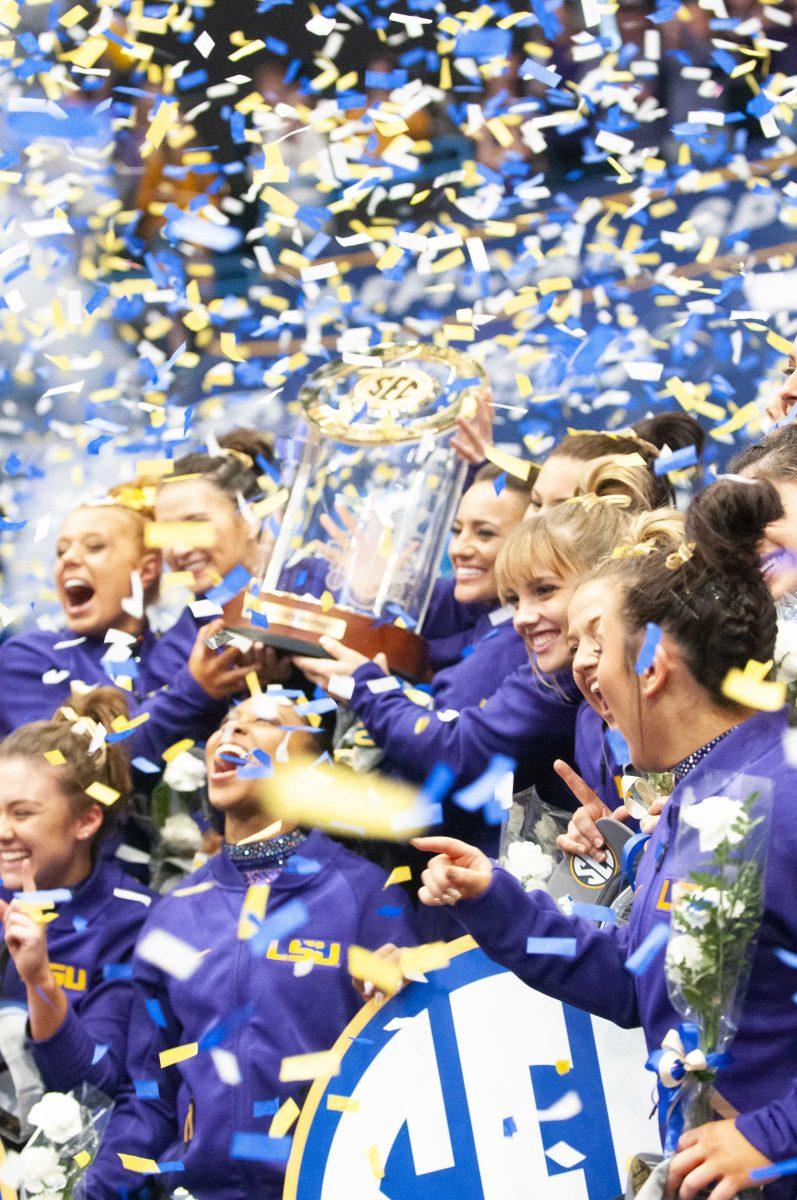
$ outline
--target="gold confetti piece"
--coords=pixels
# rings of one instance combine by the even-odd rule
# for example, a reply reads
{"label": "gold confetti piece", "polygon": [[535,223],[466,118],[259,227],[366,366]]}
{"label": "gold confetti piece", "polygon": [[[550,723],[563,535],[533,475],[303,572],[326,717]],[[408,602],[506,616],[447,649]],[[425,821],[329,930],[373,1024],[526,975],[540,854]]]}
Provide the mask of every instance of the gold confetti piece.
{"label": "gold confetti piece", "polygon": [[262,695],[262,688],[256,671],[252,670],[246,674],[245,681],[251,697],[252,696]]}
{"label": "gold confetti piece", "polygon": [[781,353],[790,357],[792,350],[792,343],[780,335],[773,331],[768,331],[766,340],[768,344]]}
{"label": "gold confetti piece", "polygon": [[401,953],[401,966],[404,973],[422,973],[445,968],[450,964],[451,958],[449,949],[445,942],[437,942],[404,949]]}
{"label": "gold confetti piece", "polygon": [[216,529],[212,522],[200,521],[169,521],[171,522],[155,521],[147,524],[145,531],[145,547],[153,549],[171,548],[178,545],[193,548],[210,548],[216,545]]}
{"label": "gold confetti piece", "polygon": [[197,1055],[199,1049],[198,1042],[193,1042],[174,1047],[160,1052],[159,1059],[161,1068],[165,1068],[191,1058]]}
{"label": "gold confetti piece", "polygon": [[383,886],[383,890],[392,885],[401,883],[411,881],[412,877],[412,872],[410,867],[406,865],[402,865],[392,869]]}
{"label": "gold confetti piece", "polygon": [[335,1112],[349,1112],[356,1113],[360,1111],[360,1102],[349,1097],[341,1095],[327,1094],[327,1110]]}
{"label": "gold confetti piece", "polygon": [[127,718],[122,715],[115,717],[111,723],[112,732],[125,732],[139,727],[151,718],[149,713],[142,713],[133,718]]}
{"label": "gold confetti piece", "polygon": [[137,476],[149,476],[162,477],[173,474],[174,470],[174,461],[170,459],[151,459],[149,460],[140,460],[136,462],[136,472]]}
{"label": "gold confetti piece", "polygon": [[117,1153],[123,1167],[127,1170],[142,1174],[160,1174],[159,1169],[156,1161],[152,1159],[124,1153]]}
{"label": "gold confetti piece", "polygon": [[168,747],[162,754],[162,758],[165,762],[170,763],[182,753],[190,749],[195,745],[195,741],[190,738],[184,738]]}
{"label": "gold confetti piece", "polygon": [[65,764],[67,760],[61,751],[57,749],[44,752],[44,757],[50,765],[57,766]]}
{"label": "gold confetti piece", "polygon": [[563,1059],[565,1060],[556,1060],[554,1064],[557,1075],[562,1076],[570,1072],[572,1068],[572,1064],[570,1060]]}
{"label": "gold confetti piece", "polygon": [[335,605],[335,599],[329,591],[325,591],[320,598],[320,605],[323,612],[326,612]]}
{"label": "gold confetti piece", "polygon": [[179,110],[179,106],[177,102],[162,101],[159,105],[151,122],[146,130],[144,144],[140,151],[142,159],[160,146],[169,128],[177,118]]}
{"label": "gold confetti piece", "polygon": [[399,991],[404,980],[401,964],[397,961],[386,959],[360,946],[352,945],[348,948],[347,968],[353,978],[372,983],[377,989],[387,995],[392,995]]}
{"label": "gold confetti piece", "polygon": [[254,884],[249,886],[240,911],[237,930],[237,936],[239,940],[249,940],[257,930],[257,923],[262,922],[265,916],[270,892],[269,884]]}
{"label": "gold confetti piece", "polygon": [[787,692],[785,681],[768,681],[764,678],[772,666],[772,660],[764,664],[750,659],[743,670],[732,668],[726,675],[721,687],[722,694],[729,699],[744,706],[761,711],[775,712],[785,705]]}
{"label": "gold confetti piece", "polygon": [[280,1082],[295,1082],[313,1080],[323,1076],[334,1076],[340,1073],[341,1058],[340,1053],[334,1050],[285,1057],[282,1059],[279,1077]]}
{"label": "gold confetti piece", "polygon": [[269,1136],[273,1138],[280,1138],[286,1135],[296,1120],[300,1112],[300,1108],[290,1096],[281,1106],[273,1118],[268,1131]]}
{"label": "gold confetti piece", "polygon": [[220,343],[222,353],[233,362],[243,363],[247,360],[237,347],[235,335],[229,331],[223,331],[220,335]]}
{"label": "gold confetti piece", "polygon": [[87,1150],[82,1150],[73,1156],[73,1159],[77,1166],[82,1169],[86,1167],[91,1160],[91,1155]]}
{"label": "gold confetti piece", "polygon": [[706,238],[702,246],[695,259],[696,263],[705,264],[710,263],[714,258],[720,243],[719,237],[715,236],[711,236]]}
{"label": "gold confetti piece", "polygon": [[614,157],[608,155],[608,163],[617,173],[618,177],[617,182],[623,184],[628,184],[633,182],[634,176],[627,171]]}
{"label": "gold confetti piece", "polygon": [[377,1181],[383,1179],[385,1174],[378,1149],[375,1145],[368,1148],[367,1155],[370,1167],[374,1176]]}
{"label": "gold confetti piece", "polygon": [[88,15],[88,10],[81,5],[77,4],[64,13],[59,19],[59,23],[68,28],[76,24]]}
{"label": "gold confetti piece", "polygon": [[121,794],[117,790],[98,781],[94,781],[85,789],[86,795],[104,805],[109,806],[115,803],[119,798]]}
{"label": "gold confetti piece", "polygon": [[522,480],[528,480],[533,465],[531,462],[491,445],[487,445],[484,451],[485,457],[491,462],[507,473]]}
{"label": "gold confetti piece", "polygon": [[430,724],[430,717],[425,715],[418,718],[414,724],[413,733],[417,735],[423,732]]}

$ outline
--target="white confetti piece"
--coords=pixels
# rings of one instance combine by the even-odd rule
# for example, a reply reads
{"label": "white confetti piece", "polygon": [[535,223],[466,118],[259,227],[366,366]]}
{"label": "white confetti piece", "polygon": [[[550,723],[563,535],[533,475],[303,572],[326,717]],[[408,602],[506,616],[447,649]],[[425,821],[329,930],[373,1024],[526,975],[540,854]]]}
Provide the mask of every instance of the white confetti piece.
{"label": "white confetti piece", "polygon": [[169,975],[182,981],[190,979],[202,963],[203,955],[185,942],[163,929],[157,928],[151,930],[139,941],[136,952],[143,960],[160,969]]}

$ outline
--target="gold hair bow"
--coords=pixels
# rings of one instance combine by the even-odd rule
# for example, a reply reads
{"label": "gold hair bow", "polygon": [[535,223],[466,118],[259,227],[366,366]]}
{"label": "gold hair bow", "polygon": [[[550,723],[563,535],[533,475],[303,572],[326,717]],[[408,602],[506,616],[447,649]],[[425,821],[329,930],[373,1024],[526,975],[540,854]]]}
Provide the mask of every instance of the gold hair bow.
{"label": "gold hair bow", "polygon": [[652,544],[641,542],[632,544],[618,545],[612,552],[611,557],[619,559],[649,555],[655,548]]}
{"label": "gold hair bow", "polygon": [[665,562],[665,566],[669,569],[673,570],[678,569],[690,559],[694,552],[694,542],[686,543],[682,542],[676,551],[667,556]]}

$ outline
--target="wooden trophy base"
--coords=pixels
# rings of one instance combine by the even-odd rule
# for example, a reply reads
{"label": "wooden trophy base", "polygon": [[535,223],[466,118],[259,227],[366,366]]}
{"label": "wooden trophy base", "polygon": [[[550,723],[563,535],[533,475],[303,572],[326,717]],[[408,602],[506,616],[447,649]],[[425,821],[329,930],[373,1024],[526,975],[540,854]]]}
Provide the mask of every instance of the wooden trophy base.
{"label": "wooden trophy base", "polygon": [[328,636],[371,658],[384,652],[391,671],[412,680],[419,681],[427,678],[429,673],[426,642],[421,636],[394,624],[378,624],[372,618],[344,607],[333,606],[322,608],[320,600],[298,597],[284,592],[263,592],[258,594],[258,608],[268,621],[268,628],[255,625],[237,626],[233,631],[250,639],[289,653],[320,657],[328,657],[318,643],[320,636]]}

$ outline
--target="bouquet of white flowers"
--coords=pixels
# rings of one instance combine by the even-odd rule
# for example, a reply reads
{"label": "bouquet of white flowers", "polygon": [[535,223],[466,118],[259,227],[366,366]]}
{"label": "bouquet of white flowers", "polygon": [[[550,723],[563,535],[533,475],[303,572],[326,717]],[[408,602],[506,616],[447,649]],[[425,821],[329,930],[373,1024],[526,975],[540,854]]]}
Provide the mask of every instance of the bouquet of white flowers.
{"label": "bouquet of white flowers", "polygon": [[[665,1154],[674,1150],[683,1129],[696,1127],[714,1119],[713,1083],[717,1070],[732,1060],[728,1048],[736,1032],[749,976],[752,946],[759,930],[763,907],[763,876],[768,824],[767,806],[758,787],[746,788],[744,799],[721,793],[697,800],[686,797],[681,806],[675,856],[701,864],[674,885],[665,970],[670,1001],[684,1019],[677,1030],[671,1030],[648,1064],[658,1074],[665,1129]],[[738,792],[740,781],[736,779],[734,788],[723,789]],[[699,842],[699,854],[695,853],[694,838]]]}
{"label": "bouquet of white flowers", "polygon": [[20,1153],[8,1153],[0,1168],[0,1183],[14,1189],[22,1200],[69,1200],[77,1182],[94,1156],[110,1110],[110,1101],[96,1090],[83,1087],[78,1095],[48,1092],[30,1109],[29,1120],[36,1130]]}

